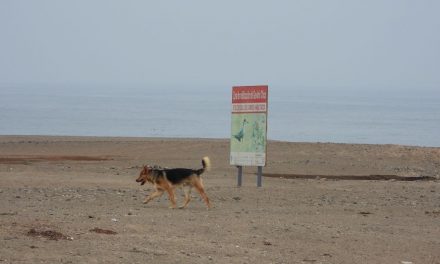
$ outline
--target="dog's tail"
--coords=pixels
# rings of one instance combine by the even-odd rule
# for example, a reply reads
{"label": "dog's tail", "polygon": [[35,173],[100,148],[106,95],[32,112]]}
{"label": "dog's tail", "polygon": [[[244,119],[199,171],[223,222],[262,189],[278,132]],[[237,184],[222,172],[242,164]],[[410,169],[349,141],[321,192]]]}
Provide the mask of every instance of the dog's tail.
{"label": "dog's tail", "polygon": [[202,166],[204,166],[200,169],[199,169],[196,171],[197,175],[200,175],[206,171],[209,171],[211,168],[211,163],[209,157],[208,158],[207,156],[202,159]]}

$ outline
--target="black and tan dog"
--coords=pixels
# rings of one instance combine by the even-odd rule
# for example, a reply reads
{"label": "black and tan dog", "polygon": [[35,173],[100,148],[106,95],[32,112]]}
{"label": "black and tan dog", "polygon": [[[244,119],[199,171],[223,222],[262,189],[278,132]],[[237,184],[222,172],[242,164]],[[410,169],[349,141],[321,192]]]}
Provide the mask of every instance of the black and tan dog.
{"label": "black and tan dog", "polygon": [[147,181],[154,185],[156,191],[145,197],[144,203],[147,203],[153,199],[162,195],[165,190],[168,194],[171,204],[170,208],[176,208],[175,194],[174,193],[176,187],[183,187],[185,194],[185,202],[178,208],[186,208],[191,198],[191,190],[194,186],[204,200],[208,208],[212,208],[208,197],[205,192],[200,174],[210,170],[210,160],[207,156],[202,159],[202,169],[175,168],[171,169],[158,167],[144,166],[139,176],[136,181],[144,185]]}

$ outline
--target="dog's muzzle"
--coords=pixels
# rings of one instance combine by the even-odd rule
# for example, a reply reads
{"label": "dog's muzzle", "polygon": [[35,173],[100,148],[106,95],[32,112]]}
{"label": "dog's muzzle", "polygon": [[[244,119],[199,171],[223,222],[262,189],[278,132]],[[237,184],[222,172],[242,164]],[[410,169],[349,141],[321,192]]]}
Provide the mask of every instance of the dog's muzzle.
{"label": "dog's muzzle", "polygon": [[146,180],[144,179],[136,179],[136,182],[140,182],[140,185],[144,185],[146,182]]}

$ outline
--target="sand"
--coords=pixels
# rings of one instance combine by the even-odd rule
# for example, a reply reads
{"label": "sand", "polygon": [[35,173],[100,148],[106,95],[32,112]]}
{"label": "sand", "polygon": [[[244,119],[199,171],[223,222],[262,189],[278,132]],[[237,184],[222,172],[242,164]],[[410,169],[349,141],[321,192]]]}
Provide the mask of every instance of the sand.
{"label": "sand", "polygon": [[[268,164],[264,169],[263,188],[256,188],[255,167],[245,167],[242,187],[237,187],[236,168],[229,165],[229,141],[222,139],[166,139],[26,136],[0,136],[0,263],[421,263],[440,264],[440,149],[391,145],[369,145],[318,143],[293,143],[270,141],[268,145]],[[211,157],[212,170],[203,175],[204,185],[214,207],[208,211],[196,192],[188,209],[168,209],[169,202],[166,196],[146,205],[142,203],[145,195],[153,189],[149,185],[139,186],[135,181],[143,164],[156,164],[169,167],[200,168],[202,156]],[[177,190],[178,204],[183,201],[182,192]]]}

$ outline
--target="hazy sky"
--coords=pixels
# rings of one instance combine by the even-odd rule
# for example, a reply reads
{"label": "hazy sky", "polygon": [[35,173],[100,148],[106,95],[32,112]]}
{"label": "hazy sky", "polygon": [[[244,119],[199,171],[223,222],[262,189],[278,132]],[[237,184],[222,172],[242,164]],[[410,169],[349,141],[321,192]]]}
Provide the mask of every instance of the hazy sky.
{"label": "hazy sky", "polygon": [[359,1],[355,0],[249,1],[230,0],[216,1],[111,1],[107,0],[97,1],[42,1],[0,0],[0,83],[13,84],[51,83],[114,84],[168,85],[197,86],[209,85],[264,84],[283,86],[338,87],[423,88],[440,89],[440,1],[408,0],[377,0]]}

